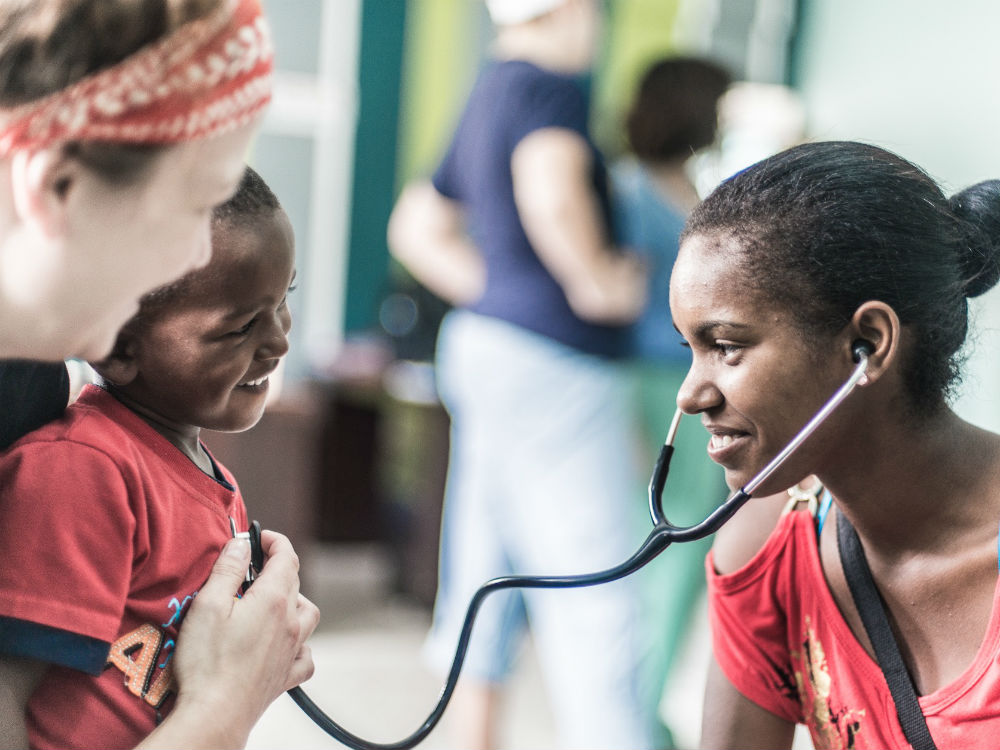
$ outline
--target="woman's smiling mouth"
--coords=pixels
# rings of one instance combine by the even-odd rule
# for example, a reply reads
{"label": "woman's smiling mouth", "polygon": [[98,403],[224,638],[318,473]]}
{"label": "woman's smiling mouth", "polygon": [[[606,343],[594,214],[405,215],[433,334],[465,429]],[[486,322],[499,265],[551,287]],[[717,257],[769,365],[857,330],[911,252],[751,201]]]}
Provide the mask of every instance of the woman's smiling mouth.
{"label": "woman's smiling mouth", "polygon": [[709,427],[710,437],[707,449],[710,458],[715,462],[721,464],[732,457],[734,453],[738,451],[748,437],[748,433],[715,427]]}

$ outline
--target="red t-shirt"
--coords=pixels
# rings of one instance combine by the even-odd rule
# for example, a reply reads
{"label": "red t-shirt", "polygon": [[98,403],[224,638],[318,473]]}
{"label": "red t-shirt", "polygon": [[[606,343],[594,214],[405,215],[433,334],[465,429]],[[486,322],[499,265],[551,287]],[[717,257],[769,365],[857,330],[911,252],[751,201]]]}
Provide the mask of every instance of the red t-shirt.
{"label": "red t-shirt", "polygon": [[0,649],[52,663],[28,704],[28,728],[31,747],[130,748],[151,732],[172,704],[172,655],[181,619],[231,533],[230,516],[241,530],[247,529],[247,514],[233,477],[219,465],[222,482],[202,472],[172,444],[104,390],[89,385],[61,419],[26,436],[0,458],[0,562]]}
{"label": "red t-shirt", "polygon": [[[909,746],[901,729],[890,691],[879,667],[859,643],[842,616],[830,592],[821,567],[814,517],[807,511],[786,512],[764,546],[745,567],[725,577],[715,573],[710,555],[707,561],[710,614],[714,653],[721,668],[740,693],[765,709],[789,721],[808,725],[815,748],[904,748]],[[939,748],[1000,748],[1000,615],[995,592],[993,610],[985,638],[973,663],[952,683],[919,699],[930,732]]]}

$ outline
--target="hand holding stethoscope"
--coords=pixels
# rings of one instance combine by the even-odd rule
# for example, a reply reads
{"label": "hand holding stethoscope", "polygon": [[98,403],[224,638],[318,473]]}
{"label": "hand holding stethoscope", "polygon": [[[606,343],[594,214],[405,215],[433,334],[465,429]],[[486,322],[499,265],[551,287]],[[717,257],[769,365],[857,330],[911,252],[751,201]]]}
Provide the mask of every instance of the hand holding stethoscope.
{"label": "hand holding stethoscope", "polygon": [[[464,661],[476,615],[486,597],[497,591],[514,588],[580,588],[611,582],[636,572],[656,557],[672,543],[698,540],[716,532],[751,497],[753,493],[815,430],[866,376],[868,358],[875,349],[869,341],[856,340],[851,347],[857,365],[850,376],[813,417],[770,462],[744,486],[735,492],[700,523],[686,527],[673,526],[663,513],[662,498],[673,450],[673,442],[683,413],[678,409],[673,417],[665,443],[658,456],[648,488],[649,508],[653,529],[635,553],[620,565],[596,573],[571,576],[514,576],[492,579],[479,588],[469,604],[451,668],[437,704],[423,724],[408,737],[393,743],[374,743],[358,737],[331,720],[299,687],[288,690],[289,695],[313,721],[336,740],[356,750],[405,750],[415,746],[428,736],[440,719],[454,691]],[[252,565],[244,585],[249,587],[263,563],[260,547],[260,525],[254,521],[248,534],[252,549]]]}

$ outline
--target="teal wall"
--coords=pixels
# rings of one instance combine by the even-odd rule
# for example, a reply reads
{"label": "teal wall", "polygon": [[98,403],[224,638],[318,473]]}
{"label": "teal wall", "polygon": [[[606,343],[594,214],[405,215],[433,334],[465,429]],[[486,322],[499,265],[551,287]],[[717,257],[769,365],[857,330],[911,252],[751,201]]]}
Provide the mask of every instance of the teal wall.
{"label": "teal wall", "polygon": [[395,195],[397,142],[404,41],[408,3],[394,0],[363,1],[358,79],[359,102],[355,148],[355,157],[348,250],[344,324],[346,335],[375,326],[380,295],[384,292],[388,272],[389,256],[385,234]]}

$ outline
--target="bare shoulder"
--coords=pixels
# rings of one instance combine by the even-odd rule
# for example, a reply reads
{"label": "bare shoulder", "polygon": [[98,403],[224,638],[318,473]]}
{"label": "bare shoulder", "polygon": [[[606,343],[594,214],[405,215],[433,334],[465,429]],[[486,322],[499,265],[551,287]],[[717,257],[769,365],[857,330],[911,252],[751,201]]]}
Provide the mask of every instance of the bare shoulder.
{"label": "bare shoulder", "polygon": [[750,500],[716,533],[713,545],[713,559],[716,571],[723,575],[735,572],[748,563],[763,546],[778,522],[789,500],[787,492]]}

